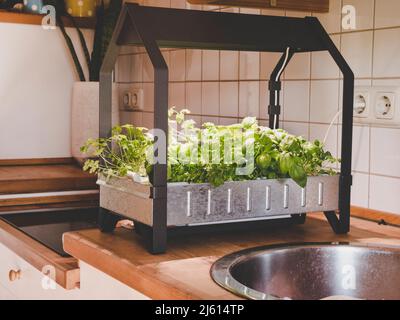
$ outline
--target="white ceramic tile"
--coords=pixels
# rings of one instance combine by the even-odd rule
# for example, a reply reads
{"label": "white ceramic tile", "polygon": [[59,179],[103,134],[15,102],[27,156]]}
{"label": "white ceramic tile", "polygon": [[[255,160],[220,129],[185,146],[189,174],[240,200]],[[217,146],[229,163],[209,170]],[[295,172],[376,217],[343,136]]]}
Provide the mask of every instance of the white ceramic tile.
{"label": "white ceramic tile", "polygon": [[213,123],[217,125],[219,124],[219,119],[220,119],[219,117],[207,116],[202,116],[201,119],[201,123],[203,124],[207,122],[209,122]]}
{"label": "white ceramic tile", "polygon": [[292,121],[309,122],[309,99],[310,81],[284,81],[284,95],[283,112],[285,121]]}
{"label": "white ceramic tile", "polygon": [[219,117],[219,124],[222,125],[226,125],[224,126],[229,125],[236,124],[240,121],[239,120],[238,118],[233,118]]}
{"label": "white ceramic tile", "polygon": [[[311,68],[311,75],[312,79],[335,79],[339,78],[339,69],[335,62],[327,51],[320,52],[313,52],[311,55],[312,59]],[[340,35],[335,35],[331,37],[337,48],[340,50]]]}
{"label": "white ceramic tile", "polygon": [[148,113],[144,112],[142,116],[142,126],[149,129],[153,129],[154,127],[154,113]]}
{"label": "white ceramic tile", "polygon": [[221,51],[220,54],[220,79],[223,80],[238,80],[239,76],[239,52],[235,51]]}
{"label": "white ceramic tile", "polygon": [[[361,172],[369,172],[369,167],[370,159],[369,161],[370,141],[370,130],[368,126],[354,126],[353,131],[353,156],[352,154],[353,170]],[[341,134],[338,136],[341,137]]]}
{"label": "white ceramic tile", "polygon": [[330,0],[329,3],[329,12],[327,13],[313,13],[313,16],[317,17],[328,33],[336,33],[340,32],[341,28],[341,19],[342,15],[341,13],[342,5],[341,7],[342,0]]}
{"label": "white ceramic tile", "polygon": [[339,80],[318,80],[316,81],[311,81],[311,87],[310,120],[311,122],[330,123],[338,112],[339,102]]}
{"label": "white ceramic tile", "polygon": [[[352,160],[352,169],[358,172],[369,173],[370,155],[370,130],[369,126],[361,126],[357,125],[353,127],[353,137]],[[338,140],[338,151],[339,157],[341,154],[341,147],[342,127],[343,126],[339,125]]]}
{"label": "white ceramic tile", "polygon": [[171,2],[171,8],[184,9],[186,8],[186,1],[184,0],[170,0]]}
{"label": "white ceramic tile", "polygon": [[131,56],[127,55],[121,55],[118,57],[117,64],[118,71],[117,77],[117,81],[120,82],[130,82],[131,80],[130,76],[131,66]]}
{"label": "white ceramic tile", "polygon": [[[374,14],[374,1],[376,0],[343,0],[343,6],[347,5],[351,5],[355,7],[356,13],[356,30],[360,30],[371,29],[373,28]],[[349,30],[343,30],[345,32]]]}
{"label": "white ceramic tile", "polygon": [[217,116],[219,115],[219,83],[215,82],[203,82],[202,85],[202,115],[206,115]]}
{"label": "white ceramic tile", "polygon": [[186,66],[185,50],[174,50],[169,53],[169,77],[170,81],[184,81],[185,79],[185,64]]}
{"label": "white ceramic tile", "polygon": [[136,82],[141,82],[143,78],[142,76],[143,74],[143,54],[136,54],[132,56],[131,57],[131,64],[130,77],[131,81]]}
{"label": "white ceramic tile", "polygon": [[241,81],[239,85],[239,117],[248,117],[250,116],[255,117],[259,117],[259,81]]}
{"label": "white ceramic tile", "polygon": [[189,114],[187,115],[186,115],[185,119],[186,119],[190,120],[188,119],[194,120],[196,124],[195,125],[196,127],[200,127],[202,122],[201,120],[201,116]]}
{"label": "white ceramic tile", "polygon": [[370,199],[369,206],[371,209],[398,214],[400,214],[400,179],[371,175],[370,178]]}
{"label": "white ceramic tile", "polygon": [[346,60],[350,66],[354,73],[356,78],[370,78],[372,75],[372,64],[373,42],[373,31],[368,31],[366,32],[361,32],[347,33],[342,35],[342,52]]}
{"label": "white ceramic tile", "polygon": [[203,50],[202,57],[202,77],[203,81],[214,80],[218,80],[219,78],[219,51],[215,50]]}
{"label": "white ceramic tile", "polygon": [[187,109],[188,109],[194,114],[201,114],[201,95],[202,89],[201,82],[187,82],[186,85],[186,101],[185,105]]}
{"label": "white ceramic tile", "polygon": [[300,136],[301,136],[306,139],[310,138],[309,137],[309,127],[308,123],[290,122],[286,122],[286,121],[282,123],[282,128],[288,132],[293,135]]}
{"label": "white ceramic tile", "polygon": [[149,57],[147,54],[144,54],[143,59],[143,81],[148,82],[154,81],[154,69]]}
{"label": "white ceramic tile", "polygon": [[191,49],[187,49],[186,52],[186,80],[193,81],[200,81],[202,77],[202,50]]}
{"label": "white ceramic tile", "polygon": [[152,83],[144,83],[143,86],[143,109],[146,111],[153,111],[154,109],[154,84]]}
{"label": "white ceramic tile", "polygon": [[170,83],[169,86],[169,104],[171,107],[174,106],[179,109],[186,107],[185,104],[185,83]]}
{"label": "white ceramic tile", "polygon": [[380,128],[371,128],[371,173],[400,177],[400,129]]}
{"label": "white ceramic tile", "polygon": [[[261,52],[260,55],[260,79],[265,80],[269,80],[272,72],[276,66],[282,54],[281,53]],[[281,76],[281,79],[284,79],[284,76]]]}
{"label": "white ceramic tile", "polygon": [[399,57],[400,47],[400,29],[387,29],[385,30],[375,30],[374,49],[373,74],[374,77],[400,77],[400,61]]}
{"label": "white ceramic tile", "polygon": [[372,79],[371,81],[371,85],[374,86],[396,86],[400,87],[400,79]]}
{"label": "white ceramic tile", "polygon": [[121,124],[132,124],[139,127],[143,126],[142,121],[142,117],[143,113],[141,112],[133,112],[121,111],[120,114]]}
{"label": "white ceramic tile", "polygon": [[260,53],[258,52],[240,52],[240,67],[239,69],[240,79],[244,80],[253,79],[251,80],[257,79],[259,78],[260,70]]}
{"label": "white ceramic tile", "polygon": [[311,54],[309,53],[297,53],[299,54],[295,54],[289,63],[286,69],[285,74],[285,79],[299,79],[297,80],[305,79],[309,79],[310,77],[310,72]]}
{"label": "white ceramic tile", "polygon": [[400,26],[400,14],[399,16],[400,8],[400,1],[396,0],[375,0],[376,4],[375,5],[375,28],[392,27],[396,26]]}
{"label": "white ceramic tile", "polygon": [[368,208],[369,200],[369,175],[367,174],[357,173],[353,173],[353,183],[351,191],[351,205],[364,208]]}
{"label": "white ceramic tile", "polygon": [[[337,134],[338,130],[337,125],[333,125],[330,130],[325,143],[325,150],[329,151],[331,152],[333,156],[337,157],[338,153],[337,152]],[[318,140],[324,143],[324,139],[327,133],[329,125],[321,124],[310,124],[310,139],[311,141]]]}
{"label": "white ceramic tile", "polygon": [[238,117],[239,87],[238,82],[220,82],[220,116],[224,117]]}

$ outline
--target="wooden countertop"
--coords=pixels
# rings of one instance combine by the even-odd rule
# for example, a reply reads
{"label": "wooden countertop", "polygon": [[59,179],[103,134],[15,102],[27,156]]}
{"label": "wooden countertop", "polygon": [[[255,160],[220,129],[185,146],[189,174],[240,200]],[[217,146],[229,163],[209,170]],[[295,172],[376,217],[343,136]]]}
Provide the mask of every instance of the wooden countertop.
{"label": "wooden countertop", "polygon": [[352,218],[352,228],[349,235],[338,236],[333,233],[329,225],[322,214],[314,214],[308,216],[306,224],[294,226],[277,226],[266,228],[262,230],[251,230],[243,232],[222,232],[211,234],[198,234],[174,237],[168,241],[168,253],[161,255],[152,255],[147,252],[142,243],[140,237],[130,230],[122,229],[117,229],[114,234],[104,234],[97,230],[88,230],[64,234],[64,249],[74,257],[87,263],[153,299],[237,299],[239,298],[221,288],[213,282],[209,274],[210,267],[217,258],[232,252],[247,248],[277,243],[310,242],[353,241],[386,243],[400,243],[400,228],[385,226],[380,226],[376,223]]}

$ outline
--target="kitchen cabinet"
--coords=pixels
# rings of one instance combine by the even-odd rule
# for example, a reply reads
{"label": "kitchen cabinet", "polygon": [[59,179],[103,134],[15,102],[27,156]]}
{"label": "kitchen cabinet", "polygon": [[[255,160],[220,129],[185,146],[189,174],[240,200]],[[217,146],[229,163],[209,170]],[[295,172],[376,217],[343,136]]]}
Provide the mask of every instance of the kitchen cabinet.
{"label": "kitchen cabinet", "polygon": [[80,263],[81,271],[81,280],[80,287],[72,290],[66,290],[47,277],[41,272],[28,263],[2,244],[0,244],[0,255],[1,259],[0,266],[0,300],[19,299],[50,300],[105,299],[118,299],[122,300],[135,299],[147,299],[147,297],[116,280],[111,277],[84,263]]}
{"label": "kitchen cabinet", "polygon": [[120,300],[148,300],[149,298],[119,281],[84,262],[79,261],[81,276],[81,286],[80,290],[83,298],[97,300],[95,299]]}
{"label": "kitchen cabinet", "polygon": [[80,293],[78,289],[70,290],[66,290],[51,280],[38,270],[17,255],[2,244],[0,244],[0,255],[1,259],[0,266],[0,285],[13,296],[18,299],[80,299]]}

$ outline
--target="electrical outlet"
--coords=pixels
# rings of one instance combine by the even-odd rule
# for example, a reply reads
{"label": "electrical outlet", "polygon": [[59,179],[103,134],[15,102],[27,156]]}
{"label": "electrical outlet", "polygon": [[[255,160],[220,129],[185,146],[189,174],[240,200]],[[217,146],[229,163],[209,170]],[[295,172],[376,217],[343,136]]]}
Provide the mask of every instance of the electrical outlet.
{"label": "electrical outlet", "polygon": [[354,105],[354,117],[359,118],[368,118],[370,109],[370,94],[369,89],[371,88],[366,88],[358,87],[360,88],[356,88],[355,92]]}
{"label": "electrical outlet", "polygon": [[122,95],[121,100],[122,108],[126,110],[143,110],[143,89],[139,88],[131,87],[129,87],[122,91]]}
{"label": "electrical outlet", "polygon": [[400,88],[392,86],[385,87],[379,86],[375,86],[371,87],[355,87],[354,104],[354,123],[371,124],[386,127],[400,126],[400,111],[398,107]]}
{"label": "electrical outlet", "polygon": [[375,115],[377,119],[385,119],[392,120],[394,117],[395,113],[396,99],[396,95],[392,92],[382,92],[380,91],[376,93],[375,98]]}

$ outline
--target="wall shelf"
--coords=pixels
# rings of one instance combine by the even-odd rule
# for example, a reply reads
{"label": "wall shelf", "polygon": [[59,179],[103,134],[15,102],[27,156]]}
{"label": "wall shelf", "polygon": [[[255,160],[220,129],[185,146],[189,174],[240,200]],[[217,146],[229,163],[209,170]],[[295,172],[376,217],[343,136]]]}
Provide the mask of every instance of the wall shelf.
{"label": "wall shelf", "polygon": [[277,9],[288,10],[320,12],[329,12],[329,0],[186,0],[191,4],[214,5],[218,5],[239,7],[262,8]]}
{"label": "wall shelf", "polygon": [[[20,12],[12,12],[4,10],[0,10],[0,23],[13,23],[20,24],[37,25],[41,25],[43,17],[43,15],[26,13]],[[82,28],[94,29],[95,25],[95,18],[75,18],[76,21],[79,27]],[[66,27],[72,27],[71,21],[63,16],[63,20]]]}

